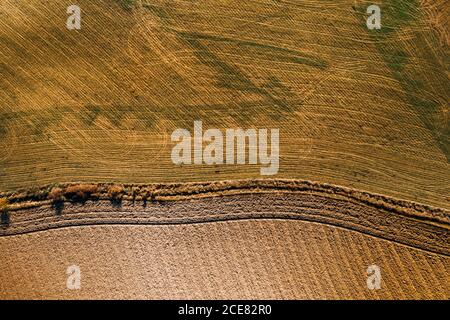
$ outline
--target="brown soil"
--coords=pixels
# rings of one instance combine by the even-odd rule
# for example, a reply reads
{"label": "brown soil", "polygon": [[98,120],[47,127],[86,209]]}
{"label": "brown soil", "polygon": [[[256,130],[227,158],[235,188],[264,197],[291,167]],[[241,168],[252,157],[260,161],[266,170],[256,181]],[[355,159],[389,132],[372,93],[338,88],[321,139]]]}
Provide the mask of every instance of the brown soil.
{"label": "brown soil", "polygon": [[[267,191],[248,194],[232,194],[215,197],[208,194],[186,196],[175,201],[158,201],[148,202],[124,200],[119,202],[104,200],[88,201],[83,204],[66,202],[58,213],[50,203],[10,212],[8,225],[4,225],[0,239],[0,298],[7,298],[224,298],[355,299],[415,299],[450,298],[449,275],[450,249],[448,216],[446,211],[439,220],[428,219],[423,215],[405,216],[372,204],[357,201],[353,198],[310,191]],[[82,289],[73,291],[66,289],[66,268],[74,264],[80,266],[82,273]],[[382,287],[379,291],[366,289],[367,267],[373,263],[381,268]]]}

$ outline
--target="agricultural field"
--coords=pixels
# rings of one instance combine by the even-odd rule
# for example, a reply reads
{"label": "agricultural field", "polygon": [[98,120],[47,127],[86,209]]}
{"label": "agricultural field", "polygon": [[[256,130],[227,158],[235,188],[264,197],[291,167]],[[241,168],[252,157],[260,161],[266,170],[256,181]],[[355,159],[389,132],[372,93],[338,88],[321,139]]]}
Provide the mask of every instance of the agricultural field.
{"label": "agricultural field", "polygon": [[[450,220],[449,27],[450,6],[446,0],[94,0],[76,0],[82,12],[80,29],[68,29],[69,0],[2,0],[0,6],[0,293],[0,298],[121,298],[352,299],[448,299],[450,290],[448,281]],[[279,136],[279,162],[273,175],[262,176],[261,163],[251,162],[251,146],[247,163],[197,163],[196,152],[207,144],[194,136],[200,122],[204,131],[217,128],[227,141],[226,130],[237,129],[276,130]],[[77,297],[60,286],[66,275],[53,276],[72,261],[79,261],[91,281]],[[174,131],[182,129],[193,136],[193,161],[174,163]],[[384,271],[386,291],[363,291],[368,261],[378,260]],[[376,3],[381,9],[381,29],[367,28],[367,8]],[[99,281],[107,273],[122,278],[120,285]],[[34,285],[36,273],[27,273],[30,268],[44,272]],[[152,274],[160,281],[148,290]],[[181,259],[187,255],[194,261],[189,265]],[[332,270],[336,277],[324,274],[322,270]],[[214,255],[223,251],[223,261]]]}
{"label": "agricultural field", "polygon": [[379,2],[384,11],[382,30],[367,30],[366,23],[368,1],[262,1],[243,3],[239,1],[78,1],[83,11],[82,29],[69,31],[66,27],[68,1],[5,1],[0,7],[1,22],[0,63],[1,84],[0,99],[0,190],[9,191],[60,182],[113,182],[126,183],[179,182],[259,178],[259,166],[199,165],[176,166],[170,161],[171,132],[177,128],[192,130],[194,120],[202,120],[204,128],[280,128],[280,171],[274,178],[300,179],[327,182],[449,209],[449,116],[448,41],[442,16],[449,12],[444,2],[396,1]]}
{"label": "agricultural field", "polygon": [[[450,290],[448,279],[450,260],[448,213],[419,206],[410,206],[408,202],[394,204],[388,199],[318,184],[294,183],[290,181],[263,181],[243,184],[221,183],[182,185],[169,189],[161,188],[152,191],[158,198],[144,205],[122,190],[121,204],[111,204],[111,194],[102,196],[103,192],[98,189],[99,199],[88,199],[81,205],[76,202],[61,204],[57,213],[55,203],[43,203],[12,212],[8,228],[0,229],[0,260],[3,264],[0,280],[0,298],[55,299],[332,299],[446,299]],[[83,271],[83,286],[75,292],[65,288],[66,274],[60,271],[75,262]],[[374,261],[382,270],[383,290],[367,290],[365,270]]]}

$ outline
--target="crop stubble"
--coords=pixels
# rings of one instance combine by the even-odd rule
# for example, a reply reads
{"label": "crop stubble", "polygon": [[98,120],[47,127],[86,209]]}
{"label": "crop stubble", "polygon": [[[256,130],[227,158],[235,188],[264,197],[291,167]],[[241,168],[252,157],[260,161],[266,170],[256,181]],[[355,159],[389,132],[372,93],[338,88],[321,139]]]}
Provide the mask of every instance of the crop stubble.
{"label": "crop stubble", "polygon": [[[48,200],[34,204],[31,198],[12,203],[13,210],[2,216],[0,235],[0,298],[9,298],[333,298],[449,298],[448,212],[450,192],[448,103],[449,97],[448,62],[448,27],[443,16],[446,1],[379,1],[383,11],[383,30],[370,32],[365,27],[367,1],[151,1],[130,9],[114,1],[77,1],[82,10],[82,30],[69,32],[65,26],[67,2],[60,0],[47,2],[3,0],[0,9],[0,192],[12,200],[19,189],[30,190],[44,185],[68,182],[140,184],[258,178],[259,166],[173,166],[170,157],[170,133],[180,126],[191,130],[194,120],[202,120],[206,128],[280,128],[281,163],[278,178],[320,181],[369,192],[371,202],[362,204],[350,197],[330,200],[315,191],[304,194],[281,193],[277,188],[261,195],[259,186],[247,195],[238,188],[233,194],[221,194],[219,199],[184,194],[174,202],[150,203],[146,209],[126,198],[117,207],[102,199],[82,205],[66,202],[61,212],[55,212]],[[76,293],[65,290],[65,267],[76,260],[83,269],[83,289]],[[383,269],[383,290],[367,291],[365,269],[373,262]],[[233,212],[234,205],[219,207],[231,199],[240,203],[240,212]],[[212,208],[216,205],[216,216],[204,208]],[[392,205],[403,213],[387,210]],[[386,196],[382,203],[375,194]]]}
{"label": "crop stubble", "polygon": [[448,46],[443,44],[427,10],[422,9],[419,2],[385,1],[381,7],[386,9],[384,31],[370,33],[365,27],[365,2],[355,1],[262,2],[223,1],[152,1],[129,11],[113,1],[79,1],[83,11],[81,31],[69,32],[65,27],[65,1],[53,1],[49,4],[38,1],[2,1],[0,26],[3,35],[1,44],[0,143],[4,150],[0,159],[0,190],[7,191],[19,188],[68,181],[137,183],[206,181],[211,180],[255,178],[259,174],[258,166],[174,166],[170,159],[170,133],[180,126],[191,130],[194,120],[203,120],[205,128],[254,127],[281,128],[281,165],[279,177],[322,181],[437,206],[448,208],[448,100],[449,84],[446,70]]}

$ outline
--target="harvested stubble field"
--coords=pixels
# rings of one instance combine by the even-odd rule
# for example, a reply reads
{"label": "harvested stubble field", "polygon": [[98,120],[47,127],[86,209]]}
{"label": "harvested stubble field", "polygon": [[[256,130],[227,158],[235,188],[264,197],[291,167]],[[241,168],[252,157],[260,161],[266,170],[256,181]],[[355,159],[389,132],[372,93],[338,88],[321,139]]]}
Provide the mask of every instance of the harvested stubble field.
{"label": "harvested stubble field", "polygon": [[386,10],[382,30],[370,32],[365,25],[367,2],[357,1],[178,1],[143,1],[133,9],[125,9],[116,0],[78,1],[84,15],[81,30],[69,32],[65,25],[67,1],[5,1],[0,6],[2,39],[0,46],[1,66],[0,121],[0,190],[4,191],[68,181],[136,183],[201,181],[260,177],[258,166],[173,166],[170,157],[170,133],[178,127],[192,129],[193,120],[202,120],[207,128],[281,128],[279,177],[323,181],[438,206],[449,208],[448,131],[448,47],[440,37],[432,12],[446,10],[445,1],[429,10],[418,1],[384,1],[381,8]]}
{"label": "harvested stubble field", "polygon": [[[444,1],[414,0],[375,1],[382,9],[382,30],[367,30],[366,9],[373,1],[346,0],[319,1],[161,0],[77,0],[82,10],[82,29],[66,30],[67,8],[72,1],[3,0],[0,5],[0,298],[130,298],[449,298],[449,212],[450,208],[449,131],[449,63],[448,4]],[[194,120],[202,120],[204,128],[280,128],[280,169],[276,180],[260,181],[258,165],[174,165],[171,160],[171,133],[178,128],[192,129]],[[65,267],[75,261],[85,270],[82,290],[73,292],[65,288]],[[383,290],[366,290],[366,268],[374,262],[383,269]]]}

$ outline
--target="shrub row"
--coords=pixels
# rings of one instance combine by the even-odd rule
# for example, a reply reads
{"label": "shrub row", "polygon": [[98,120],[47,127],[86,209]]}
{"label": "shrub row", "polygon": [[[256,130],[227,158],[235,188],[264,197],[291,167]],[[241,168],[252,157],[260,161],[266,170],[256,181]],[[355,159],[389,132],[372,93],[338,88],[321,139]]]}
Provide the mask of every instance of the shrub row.
{"label": "shrub row", "polygon": [[102,186],[97,185],[93,184],[79,184],[75,185],[70,185],[64,188],[58,187],[53,187],[48,193],[48,199],[54,202],[59,202],[67,200],[72,201],[85,201],[89,199],[96,199],[100,198],[100,195],[103,194],[107,195],[111,200],[121,200],[126,193],[124,188],[120,185]]}

